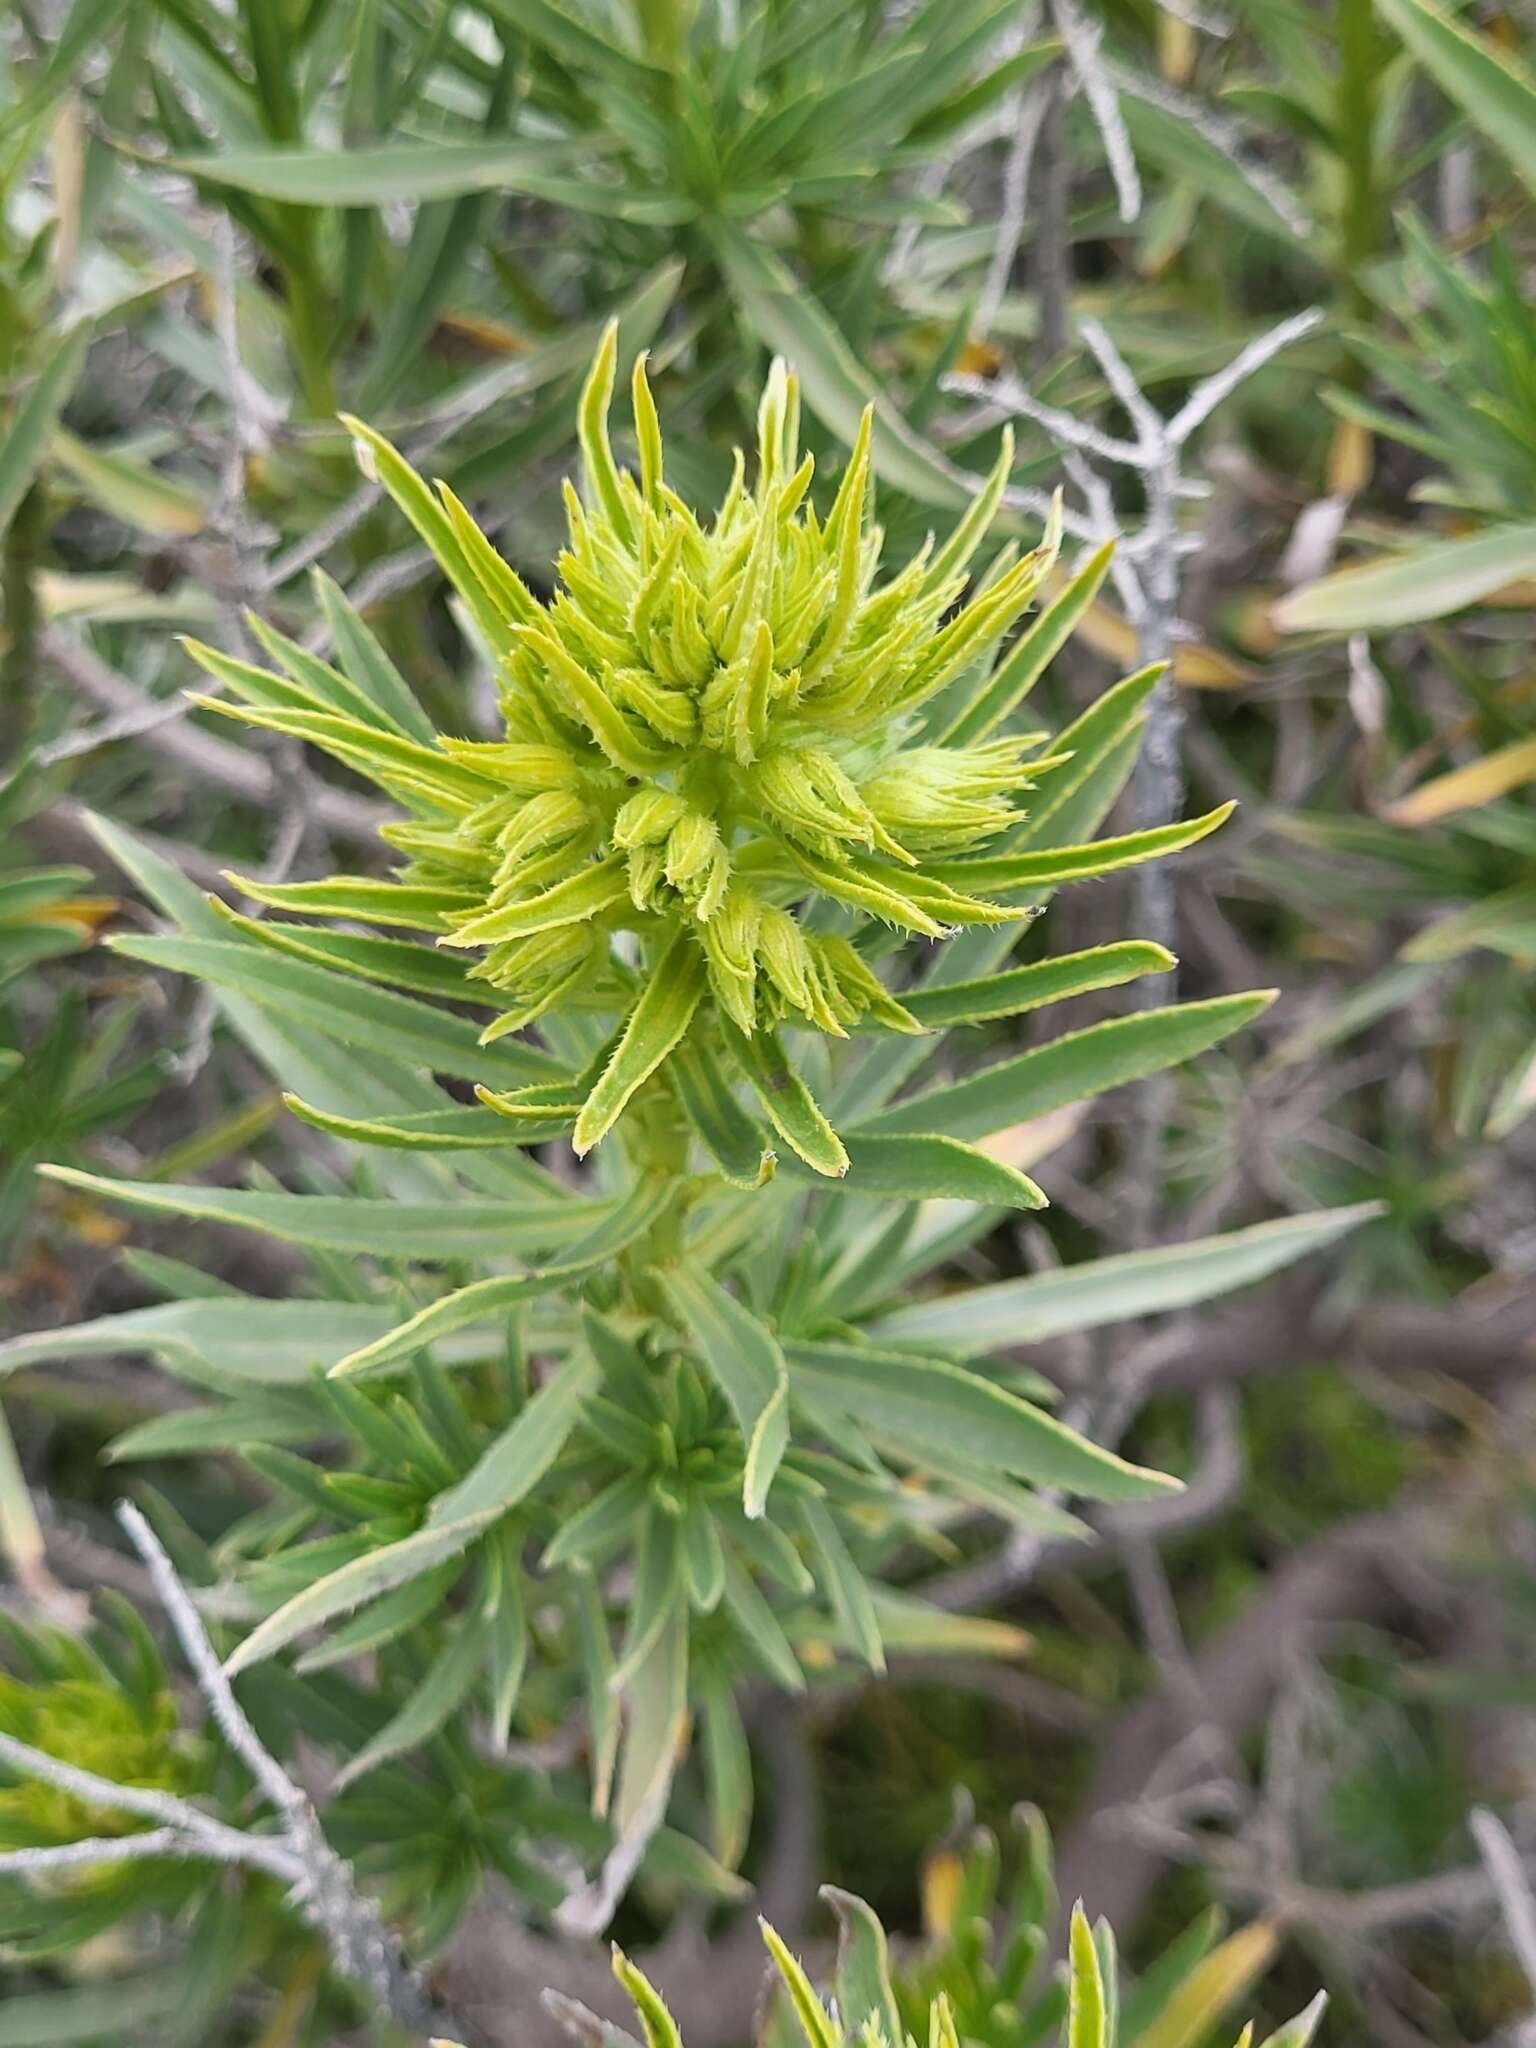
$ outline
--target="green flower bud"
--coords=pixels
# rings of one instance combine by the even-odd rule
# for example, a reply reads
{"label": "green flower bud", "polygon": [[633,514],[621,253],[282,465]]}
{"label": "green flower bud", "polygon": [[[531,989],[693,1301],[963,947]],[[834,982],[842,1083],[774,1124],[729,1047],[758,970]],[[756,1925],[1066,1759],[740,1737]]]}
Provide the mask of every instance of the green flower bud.
{"label": "green flower bud", "polygon": [[[411,811],[385,835],[401,855],[402,914],[376,918],[431,930],[503,1004],[487,1040],[573,1001],[613,1013],[622,1031],[655,1030],[654,1058],[628,1041],[612,1116],[583,1117],[583,1146],[596,1140],[678,1042],[724,1018],[749,1038],[784,1021],[842,1037],[858,1027],[918,1028],[847,939],[801,921],[820,897],[847,913],[930,938],[1023,915],[965,886],[965,856],[992,851],[1038,767],[1033,737],[938,743],[922,733],[922,709],[1010,630],[1056,559],[1056,521],[1034,553],[998,564],[963,605],[972,563],[1001,500],[1012,448],[948,540],[882,583],[871,457],[872,413],[866,413],[824,521],[811,498],[813,462],[798,449],[798,381],[781,361],[772,365],[760,407],[755,476],[741,457],[713,522],[701,522],[665,483],[660,429],[641,358],[632,382],[639,476],[619,468],[607,434],[617,338],[609,328],[579,402],[582,487],[565,487],[568,536],[551,601],[536,601],[444,486],[435,497],[378,435],[349,422],[366,458],[439,555],[497,660],[501,739],[423,741],[340,717],[295,714],[281,695],[219,670],[243,700],[235,715],[302,734],[370,775]],[[649,968],[675,947],[699,949],[683,1016],[638,1011]]]}

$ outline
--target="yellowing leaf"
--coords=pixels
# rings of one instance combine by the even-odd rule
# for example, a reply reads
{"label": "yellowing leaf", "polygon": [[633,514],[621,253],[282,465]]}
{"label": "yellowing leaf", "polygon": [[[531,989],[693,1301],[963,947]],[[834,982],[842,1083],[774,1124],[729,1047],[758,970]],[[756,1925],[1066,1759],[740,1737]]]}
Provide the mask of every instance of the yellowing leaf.
{"label": "yellowing leaf", "polygon": [[1536,524],[1524,522],[1433,541],[1341,570],[1294,590],[1272,607],[1271,622],[1279,632],[1380,630],[1437,619],[1491,599],[1536,572]]}
{"label": "yellowing leaf", "polygon": [[1536,777],[1536,739],[1515,742],[1433,778],[1385,808],[1383,815],[1393,823],[1416,826],[1431,823],[1460,812],[1490,803]]}
{"label": "yellowing leaf", "polygon": [[1265,1923],[1257,1923],[1232,1935],[1211,1952],[1182,1980],[1154,2020],[1139,2035],[1137,2048],[1194,2048],[1209,2037],[1213,2025],[1238,1998],[1242,1997],[1268,1966],[1278,1945],[1275,1930]]}
{"label": "yellowing leaf", "polygon": [[948,1936],[954,1924],[955,1914],[964,1883],[964,1869],[961,1859],[952,1851],[942,1851],[929,1859],[922,1872],[922,1914],[925,1933],[931,1938],[942,1939]]}
{"label": "yellowing leaf", "polygon": [[1326,467],[1326,490],[1330,497],[1353,498],[1369,483],[1374,465],[1374,438],[1370,430],[1357,420],[1341,419],[1336,423],[1329,446]]}
{"label": "yellowing leaf", "polygon": [[204,525],[207,507],[203,495],[190,486],[124,454],[93,448],[62,428],[55,428],[47,446],[51,460],[71,475],[87,499],[114,518],[144,534],[159,538],[187,537],[198,533]]}

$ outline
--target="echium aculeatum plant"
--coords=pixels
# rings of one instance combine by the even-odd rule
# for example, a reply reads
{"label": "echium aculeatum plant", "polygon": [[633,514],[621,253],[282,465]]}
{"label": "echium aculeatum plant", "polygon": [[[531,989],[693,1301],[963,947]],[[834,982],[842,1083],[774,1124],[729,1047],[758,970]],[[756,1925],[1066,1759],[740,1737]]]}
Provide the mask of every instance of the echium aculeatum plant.
{"label": "echium aculeatum plant", "polygon": [[[1019,621],[1057,560],[1059,525],[1022,559],[1001,558],[968,604],[956,609],[1000,502],[1012,455],[1007,436],[992,478],[941,549],[930,545],[884,582],[873,505],[870,408],[824,520],[810,499],[814,458],[800,455],[798,380],[776,360],[759,405],[756,475],[749,487],[742,455],[714,521],[703,523],[665,482],[661,433],[642,355],[631,380],[638,474],[619,469],[608,438],[617,331],[610,326],[585,385],[578,421],[586,490],[565,485],[569,535],[552,600],[539,603],[443,485],[435,499],[380,436],[351,421],[363,466],[385,484],[445,562],[495,662],[504,736],[489,740],[384,732],[305,697],[304,665],[285,683],[200,646],[192,650],[242,703],[200,702],[322,747],[369,775],[411,813],[382,834],[406,858],[392,889],[353,880],[242,888],[265,904],[430,931],[439,947],[472,956],[467,982],[498,1012],[482,1034],[487,1044],[564,1006],[592,1007],[619,1020],[580,1097],[558,1102],[547,1088],[476,1092],[508,1117],[541,1123],[564,1114],[578,1154],[598,1143],[680,1046],[721,1046],[747,1072],[778,1135],[817,1173],[843,1175],[850,1155],[792,1070],[775,1033],[785,1023],[842,1039],[859,1028],[918,1034],[928,1027],[884,985],[871,962],[881,928],[941,941],[968,927],[1017,925],[1026,910],[997,899],[1029,873],[986,855],[1020,815],[1020,798],[1062,760],[1043,752],[1044,733],[995,732],[1053,647],[1028,648],[949,722],[925,716]],[[1138,850],[1142,857],[1211,829],[1224,810]],[[268,631],[265,641],[293,669],[294,650]]]}
{"label": "echium aculeatum plant", "polygon": [[[636,377],[638,472],[618,468],[603,423],[615,353],[609,338],[581,401],[587,478],[555,596],[538,603],[446,490],[435,493],[377,435],[355,428],[368,462],[438,558],[500,679],[502,737],[439,735],[376,637],[332,583],[318,583],[334,663],[258,622],[274,671],[200,649],[225,691],[214,707],[327,750],[396,800],[402,873],[247,886],[280,913],[258,919],[207,901],[157,855],[103,822],[103,841],[176,929],[113,942],[129,958],[202,977],[298,1115],[335,1141],[304,1159],[298,1186],[176,1185],[51,1170],[98,1200],[261,1230],[300,1248],[308,1278],[281,1302],[212,1288],[166,1260],[141,1269],[169,1300],[0,1344],[0,1369],[93,1351],[151,1350],[195,1387],[199,1404],[135,1427],[117,1457],[228,1456],[256,1495],[203,1545],[183,1524],[176,1536],[191,1581],[229,1583],[241,1613],[228,1667],[264,1686],[273,1724],[342,1753],[327,1830],[361,1870],[384,1874],[430,1947],[493,1871],[538,1905],[559,1904],[573,1848],[631,1873],[662,1822],[679,1767],[726,1876],[747,1843],[753,1779],[736,1693],[748,1676],[793,1689],[839,1654],[881,1669],[887,1649],[1014,1653],[1018,1633],[926,1606],[910,1561],[986,1515],[1057,1537],[1082,1531],[1062,1501],[1151,1498],[1174,1483],[1074,1434],[1008,1350],[1036,1329],[1083,1328],[1260,1275],[1356,1219],[1290,1219],[1163,1265],[1139,1259],[1106,1288],[1091,1268],[933,1290],[956,1253],[1041,1194],[987,1139],[1210,1048],[1265,1007],[1265,991],[1146,1008],[941,1069],[960,1032],[1170,968],[1167,951],[1142,941],[1008,957],[1050,890],[1188,845],[1222,816],[1094,839],[1134,760],[1153,670],[1117,683],[1046,745],[1009,727],[1106,572],[1105,550],[1063,574],[1035,615],[1012,631],[1056,551],[1002,552],[964,579],[1001,496],[1005,460],[948,540],[880,582],[866,428],[820,514],[796,448],[794,379],[771,374],[757,462],[707,528],[666,487],[644,376]],[[583,1756],[544,1768],[539,1739],[567,1724],[585,1731]],[[618,1124],[578,1174],[538,1147],[592,1144]]]}

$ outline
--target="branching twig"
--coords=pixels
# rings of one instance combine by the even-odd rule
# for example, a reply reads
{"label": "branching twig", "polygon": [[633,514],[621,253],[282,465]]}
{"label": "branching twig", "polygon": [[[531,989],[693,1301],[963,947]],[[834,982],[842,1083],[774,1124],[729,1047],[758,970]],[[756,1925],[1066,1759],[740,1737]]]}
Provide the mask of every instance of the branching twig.
{"label": "branching twig", "polygon": [[1529,1873],[1504,1824],[1488,1809],[1474,1809],[1468,1821],[1485,1870],[1496,1897],[1512,1949],[1532,1991],[1536,1994],[1536,1900]]}
{"label": "branching twig", "polygon": [[1100,54],[1103,26],[1088,20],[1074,0],[1053,0],[1052,16],[1065,45],[1072,69],[1101,135],[1118,199],[1121,220],[1129,224],[1139,217],[1142,198],[1139,172],[1121,112],[1116,88]]}
{"label": "branching twig", "polygon": [[[1204,537],[1181,532],[1179,510],[1192,485],[1183,473],[1183,453],[1192,436],[1239,385],[1286,347],[1316,327],[1323,316],[1315,308],[1292,317],[1247,344],[1226,366],[1196,386],[1178,410],[1166,418],[1152,404],[1104,326],[1086,318],[1079,330],[1130,423],[1135,439],[1114,435],[1035,398],[1015,380],[986,383],[956,376],[948,387],[989,401],[1042,426],[1064,450],[1064,465],[1086,501],[1089,525],[1100,539],[1120,536],[1111,493],[1094,471],[1090,457],[1136,473],[1145,499],[1141,525],[1117,570],[1117,583],[1137,632],[1140,665],[1169,662],[1181,631],[1177,613],[1181,558]],[[1148,702],[1145,736],[1133,779],[1134,828],[1151,829],[1175,821],[1184,804],[1181,752],[1182,707],[1170,674],[1163,675]],[[1172,1081],[1160,1075],[1142,1084],[1127,1152],[1125,1241],[1133,1247],[1149,1242],[1155,1229],[1163,1179],[1163,1138]],[[1138,935],[1177,951],[1178,921],[1173,872],[1166,863],[1149,863],[1137,870],[1133,883]],[[1166,980],[1142,1000],[1164,1002],[1170,993]]]}
{"label": "branching twig", "polygon": [[385,1927],[376,1903],[356,1891],[350,1866],[328,1845],[311,1802],[262,1743],[224,1673],[191,1597],[139,1509],[124,1502],[118,1516],[150,1576],[219,1730],[281,1821],[278,1836],[234,1828],[181,1797],[151,1788],[120,1785],[0,1734],[0,1765],[49,1784],[95,1808],[128,1813],[156,1823],[152,1830],[122,1837],[88,1838],[72,1844],[0,1853],[0,1876],[24,1876],[86,1864],[166,1857],[206,1859],[263,1872],[283,1882],[294,1905],[325,1940],[338,1972],[363,1987],[396,2022],[410,2032],[464,2036],[463,2024],[438,2010]]}
{"label": "branching twig", "polygon": [[1161,81],[1107,59],[1104,68],[1114,90],[1156,107],[1183,123],[1225,158],[1293,233],[1302,239],[1316,232],[1314,223],[1303,205],[1289,187],[1251,154],[1246,136],[1237,125],[1198,99],[1180,92]]}

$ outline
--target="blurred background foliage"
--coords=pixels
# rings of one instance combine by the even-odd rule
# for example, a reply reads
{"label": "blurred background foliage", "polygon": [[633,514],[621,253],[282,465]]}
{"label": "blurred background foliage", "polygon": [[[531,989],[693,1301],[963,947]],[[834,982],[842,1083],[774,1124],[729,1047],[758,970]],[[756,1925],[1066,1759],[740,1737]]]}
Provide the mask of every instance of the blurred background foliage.
{"label": "blurred background foliage", "polygon": [[[1367,1201],[1379,1212],[1318,1260],[1216,1306],[1108,1328],[1047,1327],[1013,1354],[1077,1402],[1106,1381],[1138,1388],[1133,1454],[1192,1479],[1183,1517],[1021,1560],[1006,1537],[937,1532],[922,1566],[1011,1633],[856,1675],[831,1658],[804,1703],[746,1713],[760,1795],[743,1866],[777,1922],[821,1941],[814,1880],[859,1892],[909,1945],[912,2010],[945,1983],[977,2044],[1030,2039],[998,2014],[993,1955],[961,1912],[998,1926],[992,1864],[1024,1802],[1057,1832],[1064,1896],[1101,1896],[1138,1971],[1215,1907],[1272,1931],[1246,2006],[1276,2026],[1327,1984],[1323,2042],[1514,2042],[1531,2001],[1466,1820],[1489,1805],[1536,1851],[1530,1373],[1536,1317],[1536,312],[1536,57],[1521,9],[1438,0],[915,0],[70,0],[14,0],[0,28],[0,1331],[21,1338],[144,1303],[346,1284],[331,1253],[304,1262],[217,1225],[128,1227],[88,1190],[34,1178],[44,1160],[155,1180],[312,1184],[314,1149],[205,996],[99,943],[154,928],[155,913],[85,826],[100,813],[208,890],[231,864],[277,877],[378,864],[362,785],[292,742],[242,744],[186,701],[185,631],[245,655],[245,607],[325,653],[341,587],[442,726],[489,732],[495,688],[475,627],[353,455],[336,413],[358,412],[459,494],[537,590],[560,543],[577,390],[603,323],[618,316],[622,359],[648,348],[677,488],[713,503],[776,351],[797,365],[821,479],[834,478],[868,399],[886,545],[897,560],[955,521],[1013,412],[1021,438],[1003,518],[1028,546],[1058,482],[1080,539],[1122,530],[1138,578],[1160,545],[1146,476],[1109,483],[1049,412],[1118,438],[1144,425],[1080,323],[1094,319],[1160,411],[1301,307],[1325,318],[1234,392],[1198,438],[1172,617],[1177,780],[1196,811],[1238,795],[1234,825],[1178,862],[1172,911],[1184,995],[1279,985],[1269,1017],[1167,1085],[1021,1130],[1008,1157],[1049,1186],[1048,1218],[934,1218],[957,1286],[1030,1274],[1281,1215]],[[125,1477],[100,1456],[126,1430],[158,1430],[128,1477],[190,1584],[216,1590],[230,1555],[278,1547],[283,1450],[199,1456],[183,1393],[145,1365],[80,1358],[65,1372],[26,1362],[5,1385],[0,1532],[9,1561],[0,1725],[45,1748],[87,1721],[99,1770],[196,1790],[233,1816],[246,1795],[118,1588],[155,1619],[109,1516]],[[6,1888],[0,2042],[324,2043],[380,2038],[273,1886],[196,1865],[137,1865],[59,1898]],[[554,1788],[569,1700],[533,1689],[525,1771],[490,1771],[455,1726],[333,1801],[327,1827],[455,1986],[487,1968],[486,1887],[547,1908],[597,1838],[583,1803]],[[627,1946],[735,1923],[741,1881],[677,1837],[649,1858],[614,1925]],[[1135,582],[1110,581],[1039,694],[1059,727],[1148,645]],[[378,1729],[378,1700],[340,1668],[307,1687],[264,1669],[262,1726],[354,1745]],[[1051,910],[1053,951],[1152,928],[1146,884],[1106,878]],[[60,1814],[4,1788],[0,1843],[55,1840]],[[134,2011],[113,1975],[161,1963]],[[1206,2041],[1215,2017],[1124,2041]],[[1149,821],[1139,783],[1114,830]]]}

